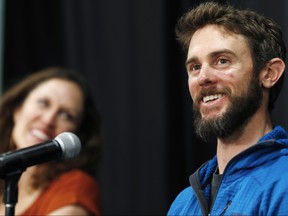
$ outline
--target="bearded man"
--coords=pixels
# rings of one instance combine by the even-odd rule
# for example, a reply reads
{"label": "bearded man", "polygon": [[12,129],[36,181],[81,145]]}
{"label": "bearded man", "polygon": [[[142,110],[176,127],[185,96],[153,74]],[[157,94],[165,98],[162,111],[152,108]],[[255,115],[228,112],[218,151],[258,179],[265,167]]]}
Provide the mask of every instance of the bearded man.
{"label": "bearded man", "polygon": [[252,11],[236,9],[230,6],[209,2],[202,4],[186,13],[178,22],[176,28],[176,34],[179,41],[187,52],[186,69],[187,69],[189,90],[193,101],[194,121],[197,134],[204,139],[217,136],[217,151],[215,157],[201,166],[195,173],[190,176],[190,186],[183,190],[174,201],[167,214],[169,215],[288,215],[288,133],[280,126],[274,126],[271,119],[271,111],[282,87],[284,77],[286,49],[282,37],[282,31],[277,23]]}

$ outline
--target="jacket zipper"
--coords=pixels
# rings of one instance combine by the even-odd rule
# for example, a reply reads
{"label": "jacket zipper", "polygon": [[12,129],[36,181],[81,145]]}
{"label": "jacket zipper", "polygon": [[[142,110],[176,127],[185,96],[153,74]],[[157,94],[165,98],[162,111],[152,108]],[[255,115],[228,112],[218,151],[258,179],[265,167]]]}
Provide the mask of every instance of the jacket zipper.
{"label": "jacket zipper", "polygon": [[221,213],[220,216],[223,216],[224,215],[226,211],[229,207],[230,206],[232,201],[228,201],[225,207]]}
{"label": "jacket zipper", "polygon": [[[255,149],[259,148],[259,144],[266,145],[271,143],[271,141],[272,141],[274,144],[275,140],[266,140],[266,141],[259,142],[258,145],[253,146],[240,153],[230,160],[226,166],[223,172],[223,177],[218,188],[217,192],[215,197],[217,197],[218,192],[222,183],[224,176],[224,175],[227,171],[226,170],[235,162],[233,161],[237,161],[237,159],[242,157],[242,155],[247,154],[247,152],[253,151]],[[224,215],[226,211],[231,204],[232,201],[228,201],[225,207],[221,213],[220,216]],[[211,209],[212,211],[213,207],[214,203],[213,203]],[[215,198],[214,202],[215,202],[216,198]],[[211,213],[207,214],[210,215],[210,214]]]}
{"label": "jacket zipper", "polygon": [[[229,207],[230,206],[232,201],[228,201],[226,205],[221,213],[220,215],[219,213],[219,216],[223,216],[224,215],[226,211]],[[207,215],[210,216],[211,216],[211,212]]]}

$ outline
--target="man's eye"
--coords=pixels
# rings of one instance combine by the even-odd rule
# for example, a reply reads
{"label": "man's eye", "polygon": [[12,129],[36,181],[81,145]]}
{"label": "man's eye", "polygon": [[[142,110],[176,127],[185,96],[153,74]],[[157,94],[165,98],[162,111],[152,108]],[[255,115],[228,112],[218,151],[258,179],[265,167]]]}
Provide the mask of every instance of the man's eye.
{"label": "man's eye", "polygon": [[201,65],[199,64],[195,64],[191,65],[188,69],[188,72],[192,72],[197,71],[201,69]]}
{"label": "man's eye", "polygon": [[194,65],[192,68],[193,71],[200,70],[201,68],[201,66],[199,65]]}
{"label": "man's eye", "polygon": [[229,60],[222,58],[223,59],[219,59],[218,62],[220,64],[225,64],[229,62]]}

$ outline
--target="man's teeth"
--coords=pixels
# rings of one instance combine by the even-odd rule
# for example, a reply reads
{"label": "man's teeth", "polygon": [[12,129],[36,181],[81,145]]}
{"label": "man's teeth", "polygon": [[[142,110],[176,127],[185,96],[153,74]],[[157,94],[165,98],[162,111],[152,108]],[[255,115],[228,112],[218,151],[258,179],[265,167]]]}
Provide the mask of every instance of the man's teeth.
{"label": "man's teeth", "polygon": [[213,100],[220,98],[222,95],[223,94],[214,94],[216,95],[211,95],[203,97],[203,102],[205,103],[210,101]]}

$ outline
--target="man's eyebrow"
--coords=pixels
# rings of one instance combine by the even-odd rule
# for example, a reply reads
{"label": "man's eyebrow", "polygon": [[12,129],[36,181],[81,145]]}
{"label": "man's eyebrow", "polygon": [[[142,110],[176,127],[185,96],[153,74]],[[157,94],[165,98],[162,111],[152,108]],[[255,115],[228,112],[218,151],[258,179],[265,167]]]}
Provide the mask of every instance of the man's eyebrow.
{"label": "man's eyebrow", "polygon": [[[209,56],[208,54],[209,58],[211,58],[218,55],[222,54],[226,54],[224,53],[232,55],[236,56],[235,55],[235,53],[229,49],[222,49],[220,50],[214,51],[210,53],[209,52]],[[198,57],[194,56],[186,60],[185,65],[186,66],[192,62],[199,61]]]}
{"label": "man's eyebrow", "polygon": [[192,62],[198,61],[198,58],[196,57],[192,57],[188,59],[187,59],[185,63],[186,68],[187,66],[187,65],[191,63]]}
{"label": "man's eyebrow", "polygon": [[229,54],[235,56],[235,54],[232,50],[228,49],[221,49],[223,50],[218,50],[210,53],[209,56],[209,57],[213,57],[221,54]]}

